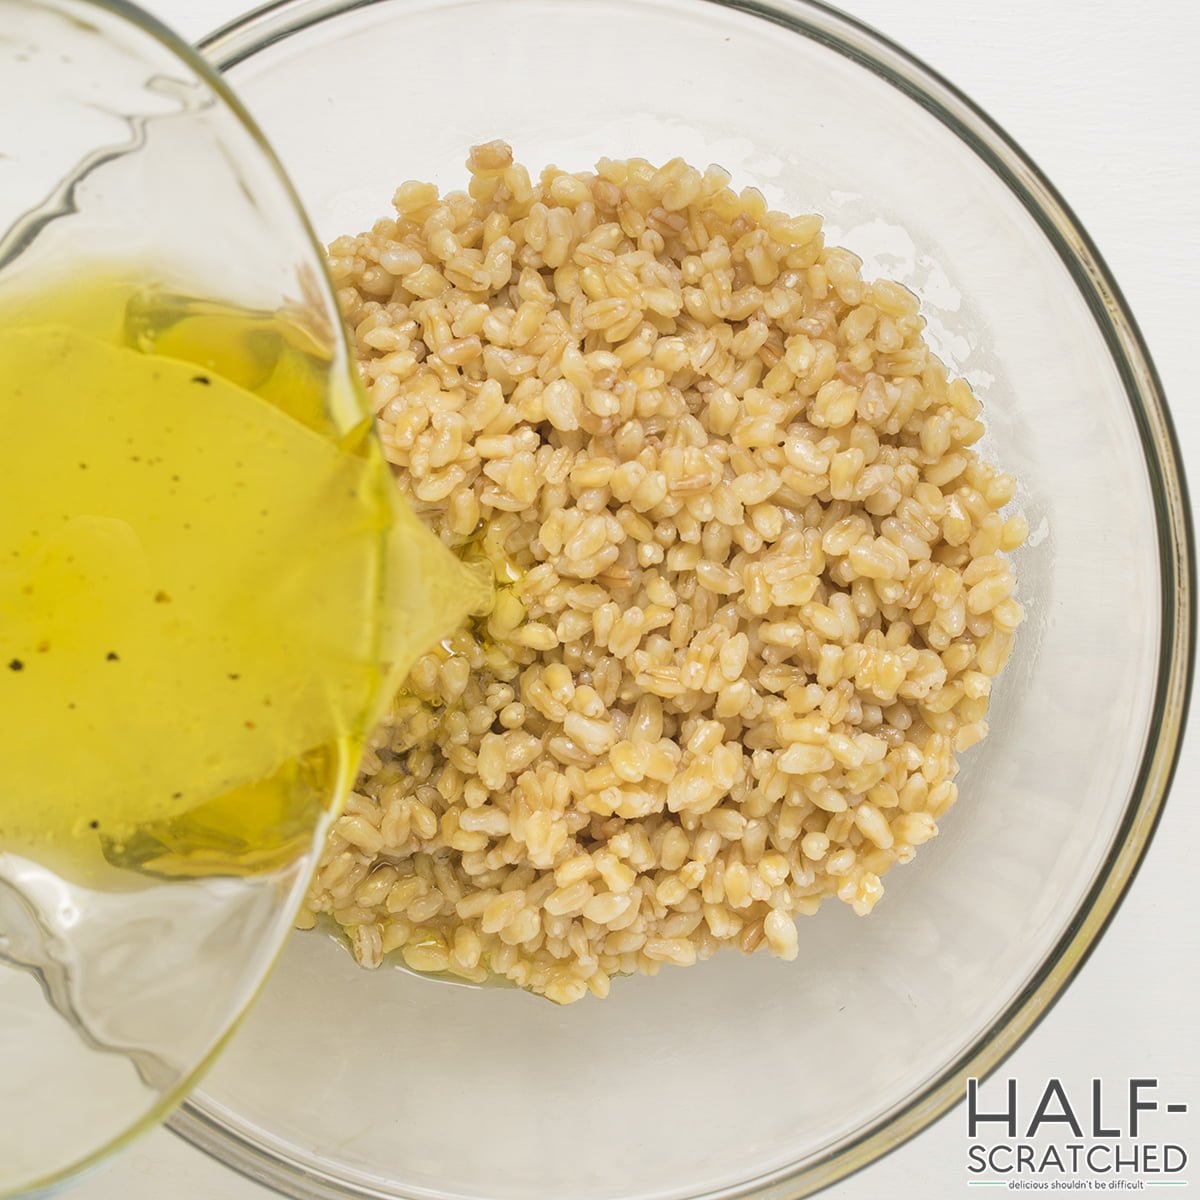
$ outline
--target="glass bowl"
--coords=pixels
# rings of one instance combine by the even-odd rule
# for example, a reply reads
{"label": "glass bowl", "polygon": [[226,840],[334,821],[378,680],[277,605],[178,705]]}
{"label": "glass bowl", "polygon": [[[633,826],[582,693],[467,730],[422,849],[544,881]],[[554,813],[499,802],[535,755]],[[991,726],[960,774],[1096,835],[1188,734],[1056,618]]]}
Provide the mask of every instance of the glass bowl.
{"label": "glass bowl", "polygon": [[993,702],[991,737],[964,757],[960,802],[916,862],[888,876],[888,895],[868,921],[830,907],[803,922],[797,963],[725,953],[696,968],[618,982],[610,998],[559,1009],[515,990],[454,987],[389,968],[363,973],[340,946],[317,933],[294,937],[260,1000],[211,1073],[174,1121],[176,1130],[226,1163],[292,1196],[496,1200],[542,1195],[584,1200],[803,1196],[864,1165],[924,1127],[1016,1046],[1078,970],[1131,880],[1163,805],[1185,717],[1191,661],[1193,567],[1183,478],[1165,404],[1140,336],[1100,258],[1054,190],[1003,133],[951,87],[893,45],[831,9],[797,0],[376,0],[283,0],[216,33],[203,45],[275,146],[323,239],[369,227],[408,177],[461,188],[469,145],[503,136],[523,163],[583,170],[602,156],[718,162],[782,210],[823,212],[832,239],[862,255],[867,273],[897,277],[920,294],[936,351],[973,383],[986,405],[990,451],[1018,476],[1034,536],[1019,557],[1020,596],[1030,615]]}
{"label": "glass bowl", "polygon": [[[21,370],[8,340],[0,391],[0,622],[6,667],[50,627],[65,630],[86,604],[101,615],[71,632],[19,677],[4,669],[0,687],[0,1196],[30,1193],[97,1159],[163,1114],[185,1092],[258,990],[287,935],[314,857],[356,763],[351,712],[308,726],[331,743],[320,784],[307,788],[287,759],[311,749],[293,739],[257,758],[206,724],[204,741],[191,735],[206,714],[196,659],[173,660],[159,650],[194,644],[216,646],[220,628],[204,624],[205,603],[254,607],[263,594],[238,574],[252,543],[220,532],[230,572],[201,603],[173,605],[174,621],[139,641],[123,625],[144,621],[148,579],[191,591],[195,581],[166,546],[205,549],[170,505],[137,513],[143,492],[124,475],[96,415],[179,466],[170,429],[133,425],[139,374],[120,369],[135,401],[124,407],[103,375],[85,395],[70,394],[62,364],[38,348],[37,366]],[[242,107],[195,50],[123,0],[0,0],[0,326],[22,340],[43,324],[73,331],[67,355],[116,355],[122,342],[212,368],[213,328],[245,328],[256,358],[225,334],[223,363],[301,363],[329,397],[324,436],[339,440],[367,418],[344,339],[320,335],[337,328],[338,312],[319,249],[292,189]],[[267,663],[287,663],[303,625],[293,614],[311,612],[329,590],[317,540],[300,540],[302,569],[290,572],[283,616],[276,595],[248,667],[295,695],[301,675],[333,684],[346,669],[341,657],[284,678]],[[347,588],[361,580],[362,613],[371,612],[386,544],[381,534],[343,553]],[[260,789],[258,828],[217,797],[274,771],[298,779],[290,791]],[[271,473],[247,470],[238,515],[249,519],[249,495],[273,495]],[[90,646],[109,635],[120,640],[123,685]],[[40,368],[57,389],[53,410],[38,409],[30,383]],[[167,769],[185,774],[186,801],[166,806],[161,789]],[[314,353],[286,358],[280,331],[303,330]],[[58,457],[38,453],[42,420],[58,434]],[[211,397],[192,401],[193,414],[231,411]],[[374,619],[367,616],[351,639],[371,648]],[[69,485],[82,467],[92,460],[86,489]],[[267,426],[245,421],[258,446]],[[158,712],[132,698],[156,696]]]}

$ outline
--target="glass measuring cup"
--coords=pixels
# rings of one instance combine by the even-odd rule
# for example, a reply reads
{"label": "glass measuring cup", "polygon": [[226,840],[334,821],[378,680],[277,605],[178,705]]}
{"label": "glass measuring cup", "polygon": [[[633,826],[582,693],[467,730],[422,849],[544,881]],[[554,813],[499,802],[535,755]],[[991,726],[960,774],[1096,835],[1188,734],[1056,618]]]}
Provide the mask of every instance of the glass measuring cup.
{"label": "glass measuring cup", "polygon": [[0,1197],[38,1191],[95,1159],[162,1114],[186,1089],[253,997],[284,939],[327,825],[354,773],[361,739],[418,652],[487,599],[488,588],[420,527],[396,496],[357,384],[318,247],[276,160],[236,101],[197,56],[155,21],[120,0],[0,0],[0,364],[0,763]]}

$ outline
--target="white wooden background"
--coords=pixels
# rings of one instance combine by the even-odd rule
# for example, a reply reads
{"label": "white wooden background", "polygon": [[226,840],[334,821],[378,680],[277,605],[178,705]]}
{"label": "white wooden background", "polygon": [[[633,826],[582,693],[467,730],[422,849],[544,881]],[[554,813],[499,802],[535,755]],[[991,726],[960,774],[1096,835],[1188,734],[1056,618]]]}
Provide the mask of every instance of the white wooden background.
{"label": "white wooden background", "polygon": [[[1200,327],[1200,6],[1192,0],[1140,0],[1136,5],[1090,0],[842,0],[842,7],[892,37],[961,87],[1007,129],[1058,186],[1104,254],[1136,314],[1164,380],[1194,485],[1200,490]],[[1069,992],[1003,1069],[1032,1094],[1052,1075],[1120,1081],[1131,1075],[1157,1075],[1175,1098],[1190,1102],[1190,1115],[1172,1131],[1192,1156],[1192,1185],[1200,1187],[1200,911],[1196,870],[1200,825],[1200,742],[1190,737],[1162,825],[1134,887],[1107,935]],[[266,1200],[272,1195],[209,1160],[168,1132],[155,1132],[68,1192],[72,1200]],[[914,1140],[825,1194],[838,1200],[913,1200],[965,1196],[965,1122],[961,1106]],[[239,0],[140,0],[187,38],[198,38],[245,7]]]}

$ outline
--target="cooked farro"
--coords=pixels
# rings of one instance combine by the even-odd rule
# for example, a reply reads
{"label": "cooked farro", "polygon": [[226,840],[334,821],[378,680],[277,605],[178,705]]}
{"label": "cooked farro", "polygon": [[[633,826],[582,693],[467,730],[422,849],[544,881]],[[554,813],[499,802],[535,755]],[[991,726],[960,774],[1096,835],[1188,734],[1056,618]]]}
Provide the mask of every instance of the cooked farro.
{"label": "cooked farro", "polygon": [[722,943],[797,957],[796,918],[832,895],[866,915],[882,895],[882,875],[938,833],[936,822],[955,800],[956,754],[983,738],[989,694],[1022,617],[1007,557],[1028,534],[1022,516],[1003,516],[1015,483],[972,450],[984,431],[979,400],[927,349],[916,296],[891,280],[864,281],[855,255],[824,244],[819,216],[772,213],[754,189],[734,193],[722,169],[603,160],[592,174],[546,169],[535,183],[503,142],[471,150],[469,194],[409,181],[394,196],[396,216],[330,246],[329,259],[386,450],[409,502],[449,545],[492,562],[499,586],[493,613],[422,658],[366,754],[357,787],[333,830],[300,923],[331,913],[365,967],[396,950],[411,967],[482,982],[492,972],[561,1003],[608,992],[612,976],[707,959]]}

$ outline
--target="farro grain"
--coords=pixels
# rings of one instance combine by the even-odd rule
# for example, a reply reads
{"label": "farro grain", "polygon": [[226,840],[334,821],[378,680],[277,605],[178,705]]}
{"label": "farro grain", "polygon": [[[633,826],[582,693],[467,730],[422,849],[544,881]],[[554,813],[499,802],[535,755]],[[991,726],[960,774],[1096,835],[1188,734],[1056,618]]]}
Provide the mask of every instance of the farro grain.
{"label": "farro grain", "polygon": [[466,194],[408,181],[394,193],[395,219],[331,245],[329,260],[385,448],[410,503],[451,547],[491,562],[499,586],[492,614],[424,656],[367,748],[357,788],[335,825],[298,925],[326,912],[346,928],[357,961],[371,968],[396,949],[409,966],[480,982],[491,972],[560,1003],[608,993],[613,975],[693,963],[725,945],[797,957],[797,920],[832,895],[866,915],[882,893],[881,875],[930,839],[956,796],[957,755],[985,737],[988,699],[1023,615],[1007,557],[1029,534],[1021,514],[1004,515],[1017,485],[978,454],[982,406],[963,379],[952,379],[924,342],[917,297],[893,280],[866,281],[853,253],[825,245],[819,216],[772,213],[754,188],[734,194],[720,168],[603,160],[592,175],[547,169],[536,182],[498,140],[471,149]]}

